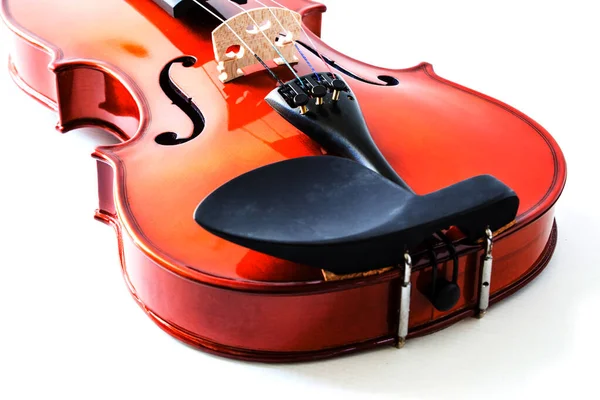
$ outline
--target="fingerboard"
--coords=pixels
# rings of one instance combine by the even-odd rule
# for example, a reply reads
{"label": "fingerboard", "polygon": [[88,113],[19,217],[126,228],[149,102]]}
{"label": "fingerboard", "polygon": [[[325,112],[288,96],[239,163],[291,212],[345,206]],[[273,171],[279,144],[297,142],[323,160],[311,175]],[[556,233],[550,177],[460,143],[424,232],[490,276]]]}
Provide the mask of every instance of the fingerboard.
{"label": "fingerboard", "polygon": [[[170,15],[175,18],[182,18],[195,7],[201,7],[193,0],[151,0],[158,5]],[[239,13],[239,9],[232,2],[242,5],[247,4],[248,0],[198,0],[210,8],[224,19],[228,19],[233,16]]]}

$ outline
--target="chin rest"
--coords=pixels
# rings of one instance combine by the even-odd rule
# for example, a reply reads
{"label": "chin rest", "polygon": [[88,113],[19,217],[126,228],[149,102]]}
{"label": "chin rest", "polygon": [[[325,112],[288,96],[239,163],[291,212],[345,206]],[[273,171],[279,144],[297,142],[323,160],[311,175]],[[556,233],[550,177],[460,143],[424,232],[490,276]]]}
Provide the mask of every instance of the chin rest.
{"label": "chin rest", "polygon": [[195,213],[196,222],[212,233],[229,241],[272,256],[342,274],[363,272],[403,263],[405,249],[411,249],[439,230],[456,225],[471,241],[484,237],[487,226],[494,231],[512,222],[516,215],[520,200],[512,190],[494,177],[487,175],[477,176],[424,196],[417,195],[352,160],[330,156],[315,156],[289,160],[269,165],[249,172],[227,183],[208,196],[198,207]]}

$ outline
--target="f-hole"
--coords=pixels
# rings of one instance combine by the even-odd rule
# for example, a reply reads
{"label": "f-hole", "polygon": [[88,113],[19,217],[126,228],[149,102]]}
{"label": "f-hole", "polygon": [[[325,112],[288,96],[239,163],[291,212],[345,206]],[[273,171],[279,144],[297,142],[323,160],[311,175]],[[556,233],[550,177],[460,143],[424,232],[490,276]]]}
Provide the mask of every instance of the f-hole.
{"label": "f-hole", "polygon": [[398,79],[388,75],[379,75],[378,77],[379,83],[362,77],[357,75],[338,64],[334,61],[330,59],[326,56],[318,53],[318,51],[299,40],[295,42],[302,46],[307,50],[317,56],[322,56],[324,61],[329,65],[334,68],[346,75],[351,77],[362,82],[373,85],[382,86],[395,86],[399,84]]}
{"label": "f-hole", "polygon": [[180,138],[175,132],[164,132],[155,137],[155,142],[161,145],[166,146],[181,145],[197,137],[204,130],[205,124],[205,120],[203,115],[199,108],[195,105],[192,99],[186,96],[184,92],[172,81],[170,74],[171,67],[175,64],[180,64],[187,69],[196,64],[196,58],[189,56],[184,56],[173,60],[166,65],[161,72],[159,81],[162,89],[169,99],[188,116],[193,123],[193,131],[190,137],[184,138]]}

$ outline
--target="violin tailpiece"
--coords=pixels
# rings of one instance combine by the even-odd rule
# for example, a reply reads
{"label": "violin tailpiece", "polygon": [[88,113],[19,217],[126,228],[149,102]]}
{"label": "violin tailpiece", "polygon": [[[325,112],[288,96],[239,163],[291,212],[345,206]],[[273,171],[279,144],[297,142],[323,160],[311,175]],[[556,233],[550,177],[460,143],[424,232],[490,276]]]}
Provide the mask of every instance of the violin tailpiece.
{"label": "violin tailpiece", "polygon": [[[278,65],[287,63],[292,64],[299,62],[298,53],[294,45],[295,40],[299,40],[301,33],[300,23],[301,17],[299,13],[286,9],[275,7],[254,9],[237,15],[220,24],[212,33],[212,38],[215,57],[220,79],[224,84],[245,75],[243,69],[259,64],[257,59],[248,48],[252,50],[259,58],[266,62],[271,61]],[[282,24],[286,31],[282,33]]]}

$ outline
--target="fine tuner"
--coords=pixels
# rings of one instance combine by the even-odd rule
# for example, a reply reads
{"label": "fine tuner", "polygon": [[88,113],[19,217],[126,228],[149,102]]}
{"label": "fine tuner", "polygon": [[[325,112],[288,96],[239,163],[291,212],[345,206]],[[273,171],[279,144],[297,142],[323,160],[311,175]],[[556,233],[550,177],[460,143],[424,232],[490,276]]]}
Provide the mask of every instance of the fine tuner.
{"label": "fine tuner", "polygon": [[323,106],[328,100],[334,103],[339,102],[341,93],[344,92],[349,93],[350,89],[344,81],[337,76],[331,73],[317,73],[304,76],[299,80],[293,80],[286,83],[278,88],[277,92],[283,97],[290,107],[295,107],[300,109],[300,113],[304,115],[309,112],[309,104],[313,101],[316,106]]}

